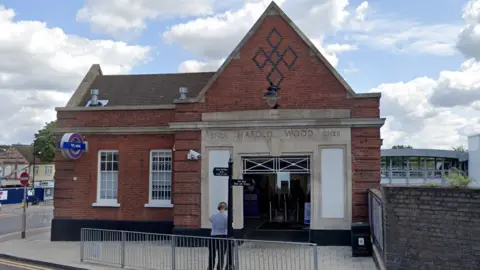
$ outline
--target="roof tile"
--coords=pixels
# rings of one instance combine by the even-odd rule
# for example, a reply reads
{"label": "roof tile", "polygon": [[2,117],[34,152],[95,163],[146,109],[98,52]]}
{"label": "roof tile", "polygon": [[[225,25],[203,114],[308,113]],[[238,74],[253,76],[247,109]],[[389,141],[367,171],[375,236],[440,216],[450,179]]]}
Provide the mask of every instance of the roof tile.
{"label": "roof tile", "polygon": [[[173,104],[173,102],[179,95],[179,87],[188,87],[188,97],[196,97],[209,80],[215,73],[213,72],[204,72],[202,73],[188,73],[166,74],[130,75],[108,75],[98,76],[91,85],[91,88],[99,89],[99,100],[109,100],[107,106],[124,106],[147,105],[166,105]],[[91,97],[89,92],[83,99],[79,106],[85,106]]]}

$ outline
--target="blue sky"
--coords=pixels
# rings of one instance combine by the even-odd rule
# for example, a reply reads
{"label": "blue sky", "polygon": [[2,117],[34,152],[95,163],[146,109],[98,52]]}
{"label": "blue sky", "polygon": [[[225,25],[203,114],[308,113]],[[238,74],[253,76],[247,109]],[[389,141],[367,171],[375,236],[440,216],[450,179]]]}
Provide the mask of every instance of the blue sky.
{"label": "blue sky", "polygon": [[[149,21],[147,29],[138,35],[130,36],[123,40],[121,36],[113,37],[102,32],[93,30],[89,24],[84,22],[77,22],[76,13],[84,5],[84,1],[72,0],[67,1],[51,0],[47,1],[27,0],[23,1],[11,0],[2,1],[6,7],[14,9],[17,13],[16,20],[33,20],[46,22],[49,27],[60,27],[67,33],[91,39],[105,39],[122,40],[132,44],[136,44],[154,47],[154,51],[149,56],[153,59],[149,63],[134,67],[131,73],[164,73],[177,72],[179,64],[183,61],[193,58],[192,54],[176,45],[165,44],[162,40],[161,35],[169,26],[185,22],[195,17],[177,18],[161,21]],[[436,77],[441,70],[448,69],[455,69],[465,58],[459,54],[449,56],[423,55],[407,53],[397,53],[373,49],[365,46],[360,46],[358,51],[344,52],[337,68],[351,85],[361,93],[382,83],[412,80],[419,76]],[[466,1],[458,0],[421,0],[386,1],[382,0],[373,0],[368,2],[376,14],[393,18],[414,20],[420,23],[429,24],[462,24],[461,13]],[[342,40],[342,35],[334,35],[327,36],[325,41],[331,44]],[[342,70],[348,67],[353,64],[359,71],[353,73],[346,73]],[[363,1],[355,0],[350,2],[350,6],[357,6]]]}
{"label": "blue sky", "polygon": [[[105,74],[194,72],[216,70],[222,62],[269,4],[269,0],[163,0],[159,1],[131,0],[65,0],[0,0],[0,43],[0,100],[4,101],[5,106],[0,107],[0,114],[9,116],[0,120],[0,143],[29,143],[35,132],[47,122],[57,118],[53,107],[64,106],[92,63],[100,63]],[[480,131],[480,93],[480,52],[480,34],[473,31],[480,23],[480,0],[369,0],[275,0],[285,12],[317,46],[357,92],[382,91],[381,116],[388,120],[382,129],[385,147],[395,144],[407,144],[424,148],[445,148],[466,143],[466,135]]]}

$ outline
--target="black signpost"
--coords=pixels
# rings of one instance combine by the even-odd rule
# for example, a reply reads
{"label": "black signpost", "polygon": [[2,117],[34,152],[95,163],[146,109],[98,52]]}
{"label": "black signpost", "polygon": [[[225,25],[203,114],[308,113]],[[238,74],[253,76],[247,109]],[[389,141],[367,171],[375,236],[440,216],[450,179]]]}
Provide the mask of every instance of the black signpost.
{"label": "black signpost", "polygon": [[[227,238],[233,238],[233,181],[232,177],[233,171],[233,162],[231,157],[228,162],[228,168],[222,167],[214,167],[213,172],[214,176],[228,176],[228,199],[227,206],[228,204],[227,219],[228,227],[227,234]],[[227,263],[230,269],[234,263],[232,261],[233,257],[233,251],[231,246],[229,245],[227,257]]]}
{"label": "black signpost", "polygon": [[[227,218],[228,226],[227,237],[229,238],[233,238],[233,187],[232,183],[233,167],[233,162],[231,156],[228,163],[228,209]],[[233,269],[233,247],[230,241],[230,245],[228,245],[227,265],[228,269]]]}
{"label": "black signpost", "polygon": [[[233,171],[233,162],[231,157],[228,162],[228,168],[222,167],[213,167],[213,176],[223,176],[228,177],[228,200],[227,204],[228,206],[228,210],[227,219],[228,225],[227,238],[233,238],[233,186],[250,186],[254,185],[253,180],[249,179],[232,179]],[[233,257],[232,254],[232,246],[229,249],[227,262],[230,264]]]}

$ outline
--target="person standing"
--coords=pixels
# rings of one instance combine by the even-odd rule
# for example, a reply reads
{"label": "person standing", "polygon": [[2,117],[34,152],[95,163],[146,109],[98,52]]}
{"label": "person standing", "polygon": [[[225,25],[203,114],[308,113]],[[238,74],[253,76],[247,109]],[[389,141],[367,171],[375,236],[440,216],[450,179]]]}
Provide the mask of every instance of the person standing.
{"label": "person standing", "polygon": [[218,252],[218,259],[217,270],[223,269],[224,265],[225,254],[227,250],[228,240],[227,241],[228,225],[228,217],[226,212],[227,208],[227,204],[224,202],[220,202],[218,206],[218,212],[211,216],[210,220],[212,229],[211,230],[211,237],[209,245],[209,257],[208,270],[214,270],[215,266],[216,258]]}

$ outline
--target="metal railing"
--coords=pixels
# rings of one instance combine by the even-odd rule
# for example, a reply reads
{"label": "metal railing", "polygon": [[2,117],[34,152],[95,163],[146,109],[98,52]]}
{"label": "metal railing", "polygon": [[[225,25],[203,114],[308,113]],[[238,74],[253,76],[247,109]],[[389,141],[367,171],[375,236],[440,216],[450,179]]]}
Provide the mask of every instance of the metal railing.
{"label": "metal railing", "polygon": [[[199,237],[124,231],[107,230],[84,228],[81,232],[81,245],[80,256],[82,262],[91,262],[122,267],[122,268],[171,270],[218,269],[214,263],[222,263],[222,257],[225,269],[246,270],[318,270],[318,260],[317,245],[309,243],[279,242],[205,237]],[[216,253],[224,256],[211,256]]]}
{"label": "metal railing", "polygon": [[384,258],[384,248],[385,240],[384,236],[383,215],[383,202],[381,196],[374,191],[370,189],[368,193],[369,207],[369,218],[371,229],[371,233],[372,241],[375,246],[381,254],[382,258]]}

